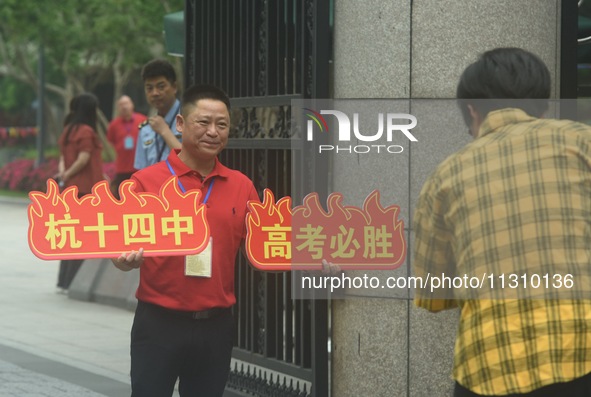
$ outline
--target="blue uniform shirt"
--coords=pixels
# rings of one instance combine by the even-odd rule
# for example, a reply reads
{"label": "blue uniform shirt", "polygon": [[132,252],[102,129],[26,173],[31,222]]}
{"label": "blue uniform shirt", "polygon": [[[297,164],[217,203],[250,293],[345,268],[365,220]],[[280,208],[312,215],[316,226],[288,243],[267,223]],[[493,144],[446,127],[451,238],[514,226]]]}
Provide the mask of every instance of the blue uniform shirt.
{"label": "blue uniform shirt", "polygon": [[[166,159],[170,153],[170,149],[161,136],[154,131],[147,121],[140,125],[134,163],[134,168],[141,169]],[[178,98],[164,118],[166,122],[179,141],[181,140],[181,135],[176,129],[176,116],[180,110],[180,103]]]}

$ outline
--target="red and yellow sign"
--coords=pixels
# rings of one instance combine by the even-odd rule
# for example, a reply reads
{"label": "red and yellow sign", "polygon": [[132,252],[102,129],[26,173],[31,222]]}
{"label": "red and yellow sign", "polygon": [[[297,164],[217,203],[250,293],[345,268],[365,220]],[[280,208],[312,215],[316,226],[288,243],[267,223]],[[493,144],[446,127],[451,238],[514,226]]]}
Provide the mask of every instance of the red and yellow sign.
{"label": "red and yellow sign", "polygon": [[247,234],[245,248],[250,263],[257,268],[263,270],[290,270],[292,259],[292,228],[291,224],[292,220],[291,197],[287,196],[282,198],[276,203],[273,193],[269,189],[265,189],[262,203],[254,201],[248,201],[249,212],[246,219]]}
{"label": "red and yellow sign", "polygon": [[200,203],[201,191],[194,190],[183,193],[178,189],[177,177],[171,177],[161,188],[158,195],[150,193],[135,193],[134,182],[130,180],[124,181],[120,187],[121,200],[115,199],[111,193],[107,181],[98,182],[94,187],[91,194],[78,198],[78,190],[76,186],[69,187],[60,193],[56,182],[50,179],[47,183],[47,193],[33,191],[29,195],[32,202],[28,209],[29,226],[28,237],[30,248],[37,257],[47,260],[61,259],[114,258],[122,253],[143,248],[145,256],[172,255],[187,255],[201,252],[206,246],[210,236],[210,230],[206,220],[206,207]]}
{"label": "red and yellow sign", "polygon": [[[47,193],[33,192],[29,194],[31,202],[28,209],[29,225],[29,244],[33,253],[41,259],[115,258],[122,253],[143,248],[145,256],[174,255],[189,255],[201,252],[209,242],[210,232],[206,217],[206,207],[200,203],[201,191],[193,190],[183,193],[179,190],[177,178],[172,176],[162,187],[158,195],[150,193],[135,193],[133,180],[124,181],[120,187],[121,201],[114,198],[106,181],[99,182],[93,188],[92,193],[79,198],[77,187],[72,186],[60,193],[56,181],[47,181]],[[304,197],[303,204],[292,209],[292,197],[284,197],[276,202],[272,191],[265,189],[263,202],[253,201],[248,202],[246,250],[250,262],[260,270],[321,269],[321,261],[325,259],[345,269],[395,269],[405,261],[406,253],[403,222],[398,219],[400,208],[395,205],[382,208],[379,191],[375,190],[364,201],[363,208],[342,205],[343,194],[331,193],[327,200],[327,212],[321,207],[317,192]]]}
{"label": "red and yellow sign", "polygon": [[265,189],[263,203],[249,202],[248,206],[246,251],[250,261],[254,266],[262,270],[320,269],[322,258],[337,264],[343,269],[395,269],[405,261],[407,248],[404,236],[404,226],[402,221],[397,219],[401,208],[395,205],[382,208],[379,191],[375,190],[364,200],[363,208],[342,205],[343,195],[339,193],[331,193],[327,200],[327,212],[320,205],[318,194],[313,193],[305,197],[302,205],[291,209],[291,197],[283,197],[276,204],[273,192]]}

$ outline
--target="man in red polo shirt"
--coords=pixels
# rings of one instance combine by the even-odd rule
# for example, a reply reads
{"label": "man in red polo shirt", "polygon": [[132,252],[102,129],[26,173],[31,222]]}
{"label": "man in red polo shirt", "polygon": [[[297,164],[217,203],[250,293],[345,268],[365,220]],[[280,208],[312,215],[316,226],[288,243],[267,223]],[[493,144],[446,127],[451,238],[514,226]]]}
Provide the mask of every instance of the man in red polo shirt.
{"label": "man in red polo shirt", "polygon": [[116,162],[115,160],[116,175],[114,179],[111,183],[111,189],[116,197],[119,198],[118,190],[119,186],[123,180],[129,179],[136,170],[134,167],[135,151],[138,136],[139,126],[142,122],[146,120],[146,116],[140,113],[134,112],[134,104],[129,96],[123,94],[117,103],[117,111],[118,115],[110,122],[107,131],[107,138],[116,152]]}
{"label": "man in red polo shirt", "polygon": [[136,191],[158,193],[162,184],[173,175],[178,176],[179,188],[184,191],[200,189],[207,208],[207,218],[211,232],[211,240],[205,251],[211,253],[205,267],[197,271],[185,266],[186,258],[182,256],[144,257],[142,250],[125,253],[113,261],[115,266],[124,271],[140,268],[140,283],[136,294],[138,304],[131,333],[131,367],[132,397],[163,397],[172,395],[175,383],[178,377],[180,396],[222,396],[229,372],[233,338],[233,321],[230,309],[235,302],[234,287],[234,269],[235,259],[246,232],[245,220],[248,200],[260,200],[252,182],[244,175],[221,164],[216,157],[227,144],[230,124],[230,102],[225,93],[213,86],[193,86],[184,93],[181,111],[176,120],[178,129],[182,134],[182,149],[172,150],[167,160],[138,171],[132,177],[136,184]]}

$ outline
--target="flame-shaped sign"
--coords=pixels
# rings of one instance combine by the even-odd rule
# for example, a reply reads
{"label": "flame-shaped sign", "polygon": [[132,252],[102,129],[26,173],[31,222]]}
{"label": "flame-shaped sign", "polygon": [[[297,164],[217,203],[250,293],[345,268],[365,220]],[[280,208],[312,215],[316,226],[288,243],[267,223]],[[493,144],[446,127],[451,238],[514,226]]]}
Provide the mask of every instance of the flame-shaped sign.
{"label": "flame-shaped sign", "polygon": [[249,202],[249,213],[247,217],[247,239],[246,250],[250,261],[255,267],[265,270],[320,269],[322,258],[330,261],[345,269],[395,269],[405,261],[407,248],[404,236],[404,226],[402,221],[397,219],[401,208],[395,205],[383,208],[380,203],[380,195],[378,190],[372,191],[365,200],[362,208],[342,205],[343,195],[339,193],[331,193],[327,200],[327,212],[320,205],[318,194],[312,193],[305,197],[302,205],[291,209],[291,197],[284,197],[276,203],[272,191],[265,189],[263,203]]}
{"label": "flame-shaped sign", "polygon": [[178,189],[177,177],[172,177],[163,184],[158,195],[150,193],[136,193],[134,189],[135,183],[129,179],[120,185],[120,200],[115,199],[110,191],[107,180],[95,184],[91,194],[78,198],[78,188],[74,186],[68,187],[60,194],[56,181],[47,180],[47,193],[32,191],[29,195],[32,202],[28,209],[29,224],[28,239],[31,250],[37,257],[47,260],[61,259],[114,258],[125,252],[144,248],[144,256],[171,255],[185,255],[199,253],[206,247],[211,232],[206,219],[206,207],[200,203],[201,191],[193,190],[183,193]]}
{"label": "flame-shaped sign", "polygon": [[291,270],[292,248],[291,240],[292,232],[291,223],[292,219],[291,204],[291,196],[284,197],[276,203],[273,193],[268,189],[264,189],[263,204],[255,201],[248,201],[249,212],[246,219],[247,233],[245,248],[248,258],[251,264],[261,270]]}

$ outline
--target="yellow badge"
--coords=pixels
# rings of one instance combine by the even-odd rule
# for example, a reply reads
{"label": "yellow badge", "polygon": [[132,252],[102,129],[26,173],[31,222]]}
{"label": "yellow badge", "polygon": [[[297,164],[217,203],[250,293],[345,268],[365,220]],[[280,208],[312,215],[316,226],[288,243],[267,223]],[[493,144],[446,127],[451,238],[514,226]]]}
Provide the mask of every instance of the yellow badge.
{"label": "yellow badge", "polygon": [[185,261],[185,275],[195,277],[205,277],[210,278],[212,271],[212,244],[213,240],[211,236],[209,242],[203,251],[199,254],[191,255],[186,256]]}

